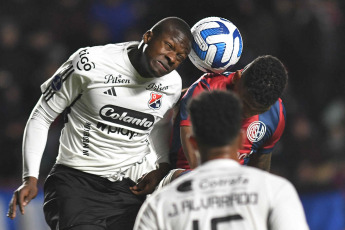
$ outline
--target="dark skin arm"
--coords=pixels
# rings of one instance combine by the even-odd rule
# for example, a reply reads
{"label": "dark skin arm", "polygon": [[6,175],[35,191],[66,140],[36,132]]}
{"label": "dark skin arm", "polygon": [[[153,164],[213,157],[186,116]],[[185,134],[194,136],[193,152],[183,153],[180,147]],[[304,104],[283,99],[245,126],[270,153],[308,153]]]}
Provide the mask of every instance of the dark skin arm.
{"label": "dark skin arm", "polygon": [[170,164],[166,163],[160,163],[158,169],[152,171],[144,175],[139,179],[137,184],[134,186],[130,187],[130,190],[136,195],[140,196],[144,196],[148,194],[151,194],[155,189],[155,188],[163,178],[170,170]]}
{"label": "dark skin arm", "polygon": [[190,168],[193,169],[197,167],[198,163],[197,157],[194,152],[194,150],[191,143],[190,144],[189,138],[192,132],[192,127],[190,126],[181,126],[180,129],[180,134],[182,147],[185,155],[188,161]]}
{"label": "dark skin arm", "polygon": [[25,177],[24,180],[23,184],[15,191],[10,202],[8,211],[7,216],[13,220],[16,216],[16,208],[18,204],[20,211],[22,215],[25,213],[24,207],[33,199],[37,196],[38,191],[37,184],[37,178],[33,177]]}
{"label": "dark skin arm", "polygon": [[272,152],[271,152],[267,154],[254,154],[250,156],[250,160],[248,164],[250,166],[252,166],[266,171],[270,171],[271,160]]}

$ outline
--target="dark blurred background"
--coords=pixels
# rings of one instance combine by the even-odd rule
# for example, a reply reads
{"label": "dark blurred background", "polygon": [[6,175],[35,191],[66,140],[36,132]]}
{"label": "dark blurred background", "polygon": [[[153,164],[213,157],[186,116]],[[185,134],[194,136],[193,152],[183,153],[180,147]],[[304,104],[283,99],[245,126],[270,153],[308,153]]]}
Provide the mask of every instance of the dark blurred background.
{"label": "dark blurred background", "polygon": [[[244,44],[242,57],[234,69],[242,68],[259,55],[270,54],[276,56],[283,61],[289,72],[289,84],[283,97],[287,113],[287,122],[285,131],[273,155],[272,173],[288,178],[296,187],[302,200],[311,230],[345,230],[345,224],[345,80],[343,79],[345,71],[345,1],[341,0],[214,0],[210,1],[196,0],[104,0],[100,1],[86,0],[35,0],[1,0],[0,7],[0,148],[0,198],[1,229],[34,229],[27,227],[17,227],[31,222],[18,219],[9,223],[5,218],[6,210],[11,194],[21,183],[22,162],[21,157],[22,137],[24,128],[31,111],[41,94],[40,87],[73,52],[82,47],[137,40],[157,21],[168,16],[179,16],[192,26],[204,17],[217,16],[226,18],[234,23],[240,30]],[[55,160],[62,123],[60,118],[52,124],[44,156],[41,164],[40,187]],[[187,60],[178,70],[183,78],[183,86],[187,87],[199,77],[202,73]],[[37,206],[40,212],[42,203]]]}

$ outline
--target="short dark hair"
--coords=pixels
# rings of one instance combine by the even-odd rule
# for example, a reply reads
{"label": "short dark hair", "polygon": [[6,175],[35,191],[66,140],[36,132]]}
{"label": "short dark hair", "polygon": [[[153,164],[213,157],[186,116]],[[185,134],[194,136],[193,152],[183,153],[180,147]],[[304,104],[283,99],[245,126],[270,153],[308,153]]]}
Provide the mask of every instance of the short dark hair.
{"label": "short dark hair", "polygon": [[210,147],[218,147],[226,145],[233,141],[239,133],[241,128],[242,106],[239,99],[233,92],[227,91],[214,90],[212,91],[205,91],[190,101],[188,105],[193,132],[198,143]]}
{"label": "short dark hair", "polygon": [[151,29],[154,34],[160,34],[165,31],[165,30],[171,26],[180,31],[188,37],[190,41],[193,41],[193,36],[191,32],[191,29],[187,22],[186,22],[182,19],[178,17],[166,17],[155,24]]}
{"label": "short dark hair", "polygon": [[243,74],[244,84],[252,100],[263,106],[268,107],[274,104],[282,94],[286,86],[288,78],[288,74],[286,69],[282,62],[277,58],[270,55],[265,55],[257,58],[244,70]]}

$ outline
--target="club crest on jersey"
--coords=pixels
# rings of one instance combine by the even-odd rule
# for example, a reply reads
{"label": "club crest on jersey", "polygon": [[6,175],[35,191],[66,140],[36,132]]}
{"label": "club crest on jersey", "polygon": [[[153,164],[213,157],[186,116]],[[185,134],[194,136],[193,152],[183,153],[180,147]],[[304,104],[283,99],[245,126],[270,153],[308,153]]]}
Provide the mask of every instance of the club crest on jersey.
{"label": "club crest on jersey", "polygon": [[148,104],[149,108],[154,109],[158,109],[160,108],[162,103],[162,99],[163,95],[158,93],[152,92],[151,91],[149,102],[148,100]]}
{"label": "club crest on jersey", "polygon": [[54,77],[51,83],[51,88],[55,91],[59,91],[61,89],[62,83],[62,79],[60,75],[59,74],[55,76]]}
{"label": "club crest on jersey", "polygon": [[264,136],[266,132],[266,126],[263,122],[259,121],[254,121],[248,126],[247,131],[247,138],[252,142],[257,142],[261,140]]}

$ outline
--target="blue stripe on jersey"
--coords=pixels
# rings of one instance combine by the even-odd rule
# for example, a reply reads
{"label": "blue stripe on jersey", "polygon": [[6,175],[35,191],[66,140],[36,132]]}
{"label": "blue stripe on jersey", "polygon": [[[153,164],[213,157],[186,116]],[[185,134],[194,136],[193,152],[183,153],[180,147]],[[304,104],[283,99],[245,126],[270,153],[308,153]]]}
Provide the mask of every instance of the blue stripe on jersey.
{"label": "blue stripe on jersey", "polygon": [[205,85],[208,89],[210,89],[210,85],[209,84],[206,80],[207,79],[202,79],[198,82],[200,82]]}
{"label": "blue stripe on jersey", "polygon": [[279,100],[277,100],[275,104],[271,106],[270,110],[269,110],[262,114],[259,114],[259,118],[258,120],[262,122],[266,125],[266,132],[264,136],[261,140],[257,142],[253,142],[252,150],[257,153],[268,153],[272,152],[273,148],[273,147],[269,149],[260,149],[264,144],[267,141],[272,137],[277,128],[279,123],[280,105]]}
{"label": "blue stripe on jersey", "polygon": [[[198,86],[199,82],[199,81],[197,81],[191,86],[190,87],[186,93],[181,100],[180,105],[180,119],[183,120],[187,120],[188,116],[187,106],[188,102],[192,97],[195,89]],[[205,81],[203,80],[202,80],[201,81]]]}

